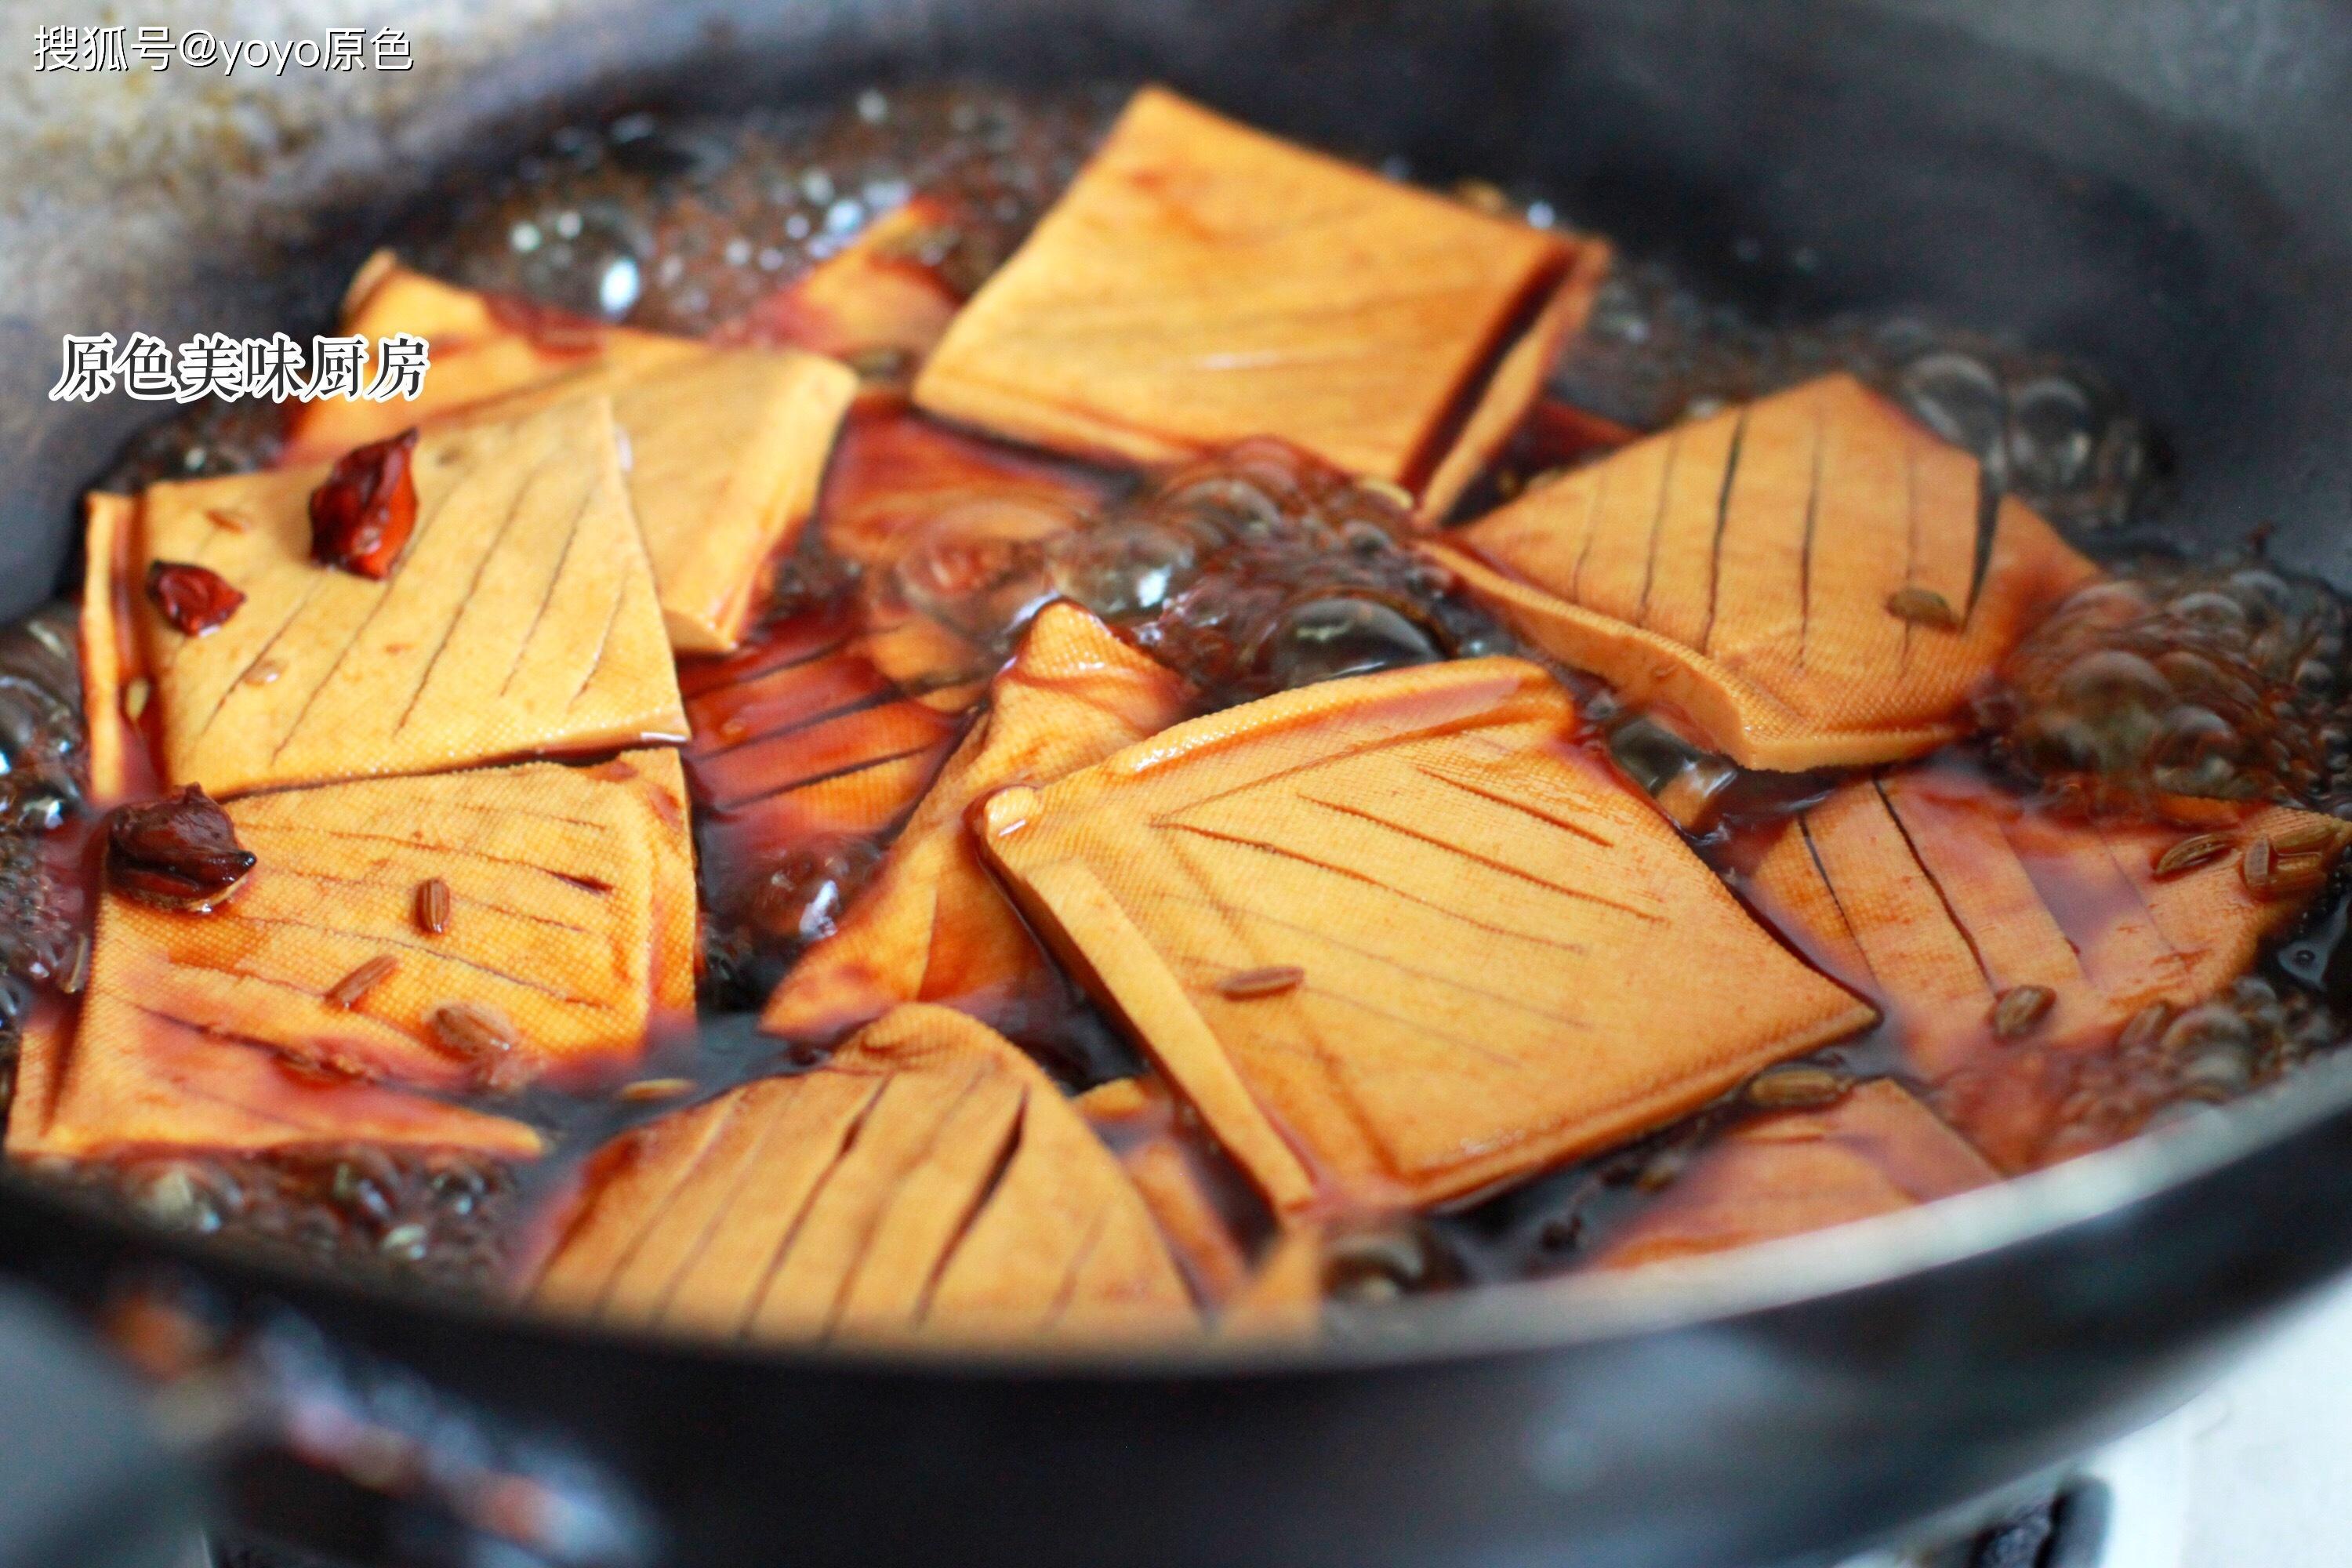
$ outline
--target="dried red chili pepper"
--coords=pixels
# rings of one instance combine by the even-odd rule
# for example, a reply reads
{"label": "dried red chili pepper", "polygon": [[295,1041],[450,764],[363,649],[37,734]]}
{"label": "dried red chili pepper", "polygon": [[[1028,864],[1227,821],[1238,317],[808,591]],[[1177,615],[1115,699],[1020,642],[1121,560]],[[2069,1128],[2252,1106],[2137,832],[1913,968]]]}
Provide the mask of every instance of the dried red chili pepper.
{"label": "dried red chili pepper", "polygon": [[244,603],[246,595],[215,572],[196,564],[157,561],[150,564],[145,585],[149,599],[176,629],[191,637],[202,637],[225,624]]}
{"label": "dried red chili pepper", "polygon": [[313,558],[321,563],[376,581],[385,577],[413,531],[418,505],[411,461],[420,433],[413,427],[394,437],[352,449],[335,463],[327,479],[310,497]]}
{"label": "dried red chili pepper", "polygon": [[189,784],[180,795],[150,804],[121,807],[110,818],[107,862],[110,883],[123,895],[163,908],[202,914],[226,901],[257,863],[255,856],[239,845],[228,816],[195,784]]}

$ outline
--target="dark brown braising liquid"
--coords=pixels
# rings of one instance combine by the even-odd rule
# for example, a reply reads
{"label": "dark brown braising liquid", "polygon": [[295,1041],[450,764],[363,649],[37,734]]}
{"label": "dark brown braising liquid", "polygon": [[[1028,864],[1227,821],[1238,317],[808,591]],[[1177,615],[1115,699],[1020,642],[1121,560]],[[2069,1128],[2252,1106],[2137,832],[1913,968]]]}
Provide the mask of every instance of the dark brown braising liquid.
{"label": "dark brown braising liquid", "polygon": [[[350,1147],[226,1160],[173,1152],[52,1173],[176,1226],[305,1256],[478,1288],[509,1268],[534,1206],[614,1132],[752,1075],[810,1066],[835,1042],[772,1040],[751,1028],[757,1007],[799,953],[829,934],[969,724],[1026,616],[1057,595],[1080,601],[1194,684],[1203,710],[1348,673],[1518,648],[1437,569],[1409,551],[1400,500],[1271,440],[1253,441],[1157,479],[1093,468],[941,426],[906,407],[902,358],[859,363],[867,384],[835,455],[815,524],[772,573],[766,616],[736,654],[682,664],[702,883],[705,971],[698,1028],[657,1039],[631,1082],[499,1098],[496,1108],[549,1129],[556,1152],[529,1170]],[[774,329],[779,291],[912,198],[937,207],[899,263],[961,300],[1002,262],[1072,174],[1125,93],[1107,86],[1045,98],[948,86],[861,95],[830,110],[673,122],[640,114],[564,132],[403,244],[423,269],[539,306],[562,331],[604,321],[752,342]],[[2141,568],[2068,605],[2022,652],[1983,710],[1990,734],[1958,753],[2057,811],[2156,809],[2170,795],[2277,799],[2352,812],[2352,748],[2341,602],[2250,563]],[[2077,365],[1901,321],[1763,330],[1640,264],[1622,267],[1542,401],[1470,500],[1471,512],[1649,430],[1840,367],[1879,384],[2094,552],[2160,499],[2161,457],[2110,386]],[[1833,1100],[1858,1079],[1902,1074],[1898,1018],[1624,1148],[1426,1219],[1369,1226],[1334,1237],[1327,1283],[1347,1302],[1570,1268],[1728,1128],[1768,1110]],[[55,607],[1,635],[0,1026],[70,1007],[87,967],[89,818],[81,807],[73,611]],[[2333,889],[2260,970],[2221,998],[2084,1065],[2066,1105],[2086,1147],[2271,1080],[2338,1037],[2333,1003],[2352,986],[2345,898]],[[1672,714],[1628,712],[1595,680],[1560,671],[1585,708],[1588,744],[1657,801],[1733,888],[1833,777],[1746,774],[1690,744]],[[265,466],[279,445],[274,409],[202,406],[140,437],[102,483],[115,489]],[[1133,1050],[1065,979],[1056,1000],[989,1018],[1076,1091],[1141,1069]],[[1204,1143],[1198,1161],[1245,1234],[1266,1225],[1237,1175]],[[1548,224],[1551,206],[1481,186],[1465,195]],[[1112,1141],[1191,1123],[1164,1107],[1150,1128],[1109,1128]]]}

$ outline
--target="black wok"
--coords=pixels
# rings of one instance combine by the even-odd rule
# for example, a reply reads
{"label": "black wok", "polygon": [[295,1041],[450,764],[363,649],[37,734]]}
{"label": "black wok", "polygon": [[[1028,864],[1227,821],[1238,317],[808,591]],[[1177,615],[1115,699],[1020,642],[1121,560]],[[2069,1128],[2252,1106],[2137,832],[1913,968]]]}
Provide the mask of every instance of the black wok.
{"label": "black wok", "polygon": [[[1349,147],[1402,151],[1426,174],[1536,177],[1578,217],[1769,314],[1916,306],[2101,364],[2173,443],[2182,480],[2171,515],[2185,541],[2222,543],[2269,522],[2276,558],[2352,587],[2352,13],[2332,0],[1541,0],[1420,6],[1387,0],[1216,5],[1151,0],[663,5],[557,0],[415,28],[417,69],[400,79],[297,73],[247,86],[79,78],[0,105],[16,198],[0,216],[0,582],[16,607],[45,594],[68,550],[72,498],[142,411],[47,404],[61,331],[310,330],[357,259],[404,205],[471,157],[501,157],[562,113],[832,94],[872,77],[969,68],[1017,79],[1151,73],[1277,130]],[[2290,1091],[2032,1179],[1864,1226],[1632,1279],[1577,1279],[1405,1307],[1376,1342],[1120,1360],[1007,1363],[727,1352],[530,1323],[220,1260],[13,1184],[0,1197],[0,1259],[87,1302],[133,1268],[165,1263],[362,1381],[487,1432],[590,1498],[569,1536],[499,1521],[550,1561],[1123,1563],[1759,1563],[1814,1559],[2034,1473],[2168,1407],[2284,1309],[2352,1262],[2352,1062],[2300,1077]],[[456,1559],[466,1547],[316,1469],[268,1458],[232,1471],[227,1500],[246,1527],[337,1552]]]}

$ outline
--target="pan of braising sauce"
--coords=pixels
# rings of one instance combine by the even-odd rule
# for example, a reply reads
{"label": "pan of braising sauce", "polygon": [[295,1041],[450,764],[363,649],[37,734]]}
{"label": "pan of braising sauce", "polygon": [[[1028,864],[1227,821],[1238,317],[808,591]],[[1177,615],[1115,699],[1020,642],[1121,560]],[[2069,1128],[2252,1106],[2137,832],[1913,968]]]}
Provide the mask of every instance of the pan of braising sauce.
{"label": "pan of braising sauce", "polygon": [[[853,4],[680,29],[613,4],[416,32],[407,80],[352,85],[338,173],[292,137],[227,175],[216,144],[157,146],[114,217],[73,164],[37,176],[112,268],[36,300],[42,390],[10,389],[7,539],[26,613],[1,638],[9,1262],[80,1302],[180,1407],[233,1390],[224,1528],[352,1557],[425,1561],[500,1542],[551,1562],[903,1561],[1757,1563],[1817,1557],[2026,1479],[2175,1402],[2260,1323],[2352,1259],[2346,886],[2352,776],[2341,408],[2347,185],[2300,131],[2328,68],[2261,93],[1987,7],[1790,4],[1759,6],[1501,4],[1436,15],[1272,5],[1211,18],[1105,3],[916,17]],[[153,419],[117,378],[47,398],[48,342],[179,329],[287,335],[308,357]],[[342,89],[296,73],[241,91],[302,123]],[[28,265],[66,242],[34,214],[0,237]],[[341,376],[330,340],[359,341],[379,374]]]}

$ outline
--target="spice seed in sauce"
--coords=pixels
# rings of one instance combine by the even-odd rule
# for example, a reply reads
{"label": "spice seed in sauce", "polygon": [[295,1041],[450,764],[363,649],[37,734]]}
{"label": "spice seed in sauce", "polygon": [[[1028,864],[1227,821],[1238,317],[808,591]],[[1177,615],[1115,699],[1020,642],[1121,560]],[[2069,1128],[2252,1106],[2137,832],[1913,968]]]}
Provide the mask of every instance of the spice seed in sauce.
{"label": "spice seed in sauce", "polygon": [[1817,1108],[1837,1102],[1852,1089],[1852,1080],[1828,1068],[1806,1066],[1775,1068],[1758,1075],[1748,1085],[1745,1095],[1749,1103],[1759,1108],[1773,1110]]}
{"label": "spice seed in sauce", "polygon": [[2153,862],[2153,873],[2159,880],[2175,877],[2220,858],[2230,851],[2232,843],[2227,835],[2201,834],[2179,840],[2163,851]]}
{"label": "spice seed in sauce", "polygon": [[2273,900],[2299,895],[2319,888],[2326,879],[2326,857],[2315,852],[2279,854],[2273,841],[2265,839],[2248,848],[2243,868],[2246,885],[2259,899]]}
{"label": "spice seed in sauce", "polygon": [[390,955],[380,955],[363,963],[337,983],[327,994],[327,999],[341,1010],[352,1010],[368,994],[391,975],[398,966],[397,960]]}
{"label": "spice seed in sauce", "polygon": [[1232,1000],[1257,999],[1285,994],[1299,986],[1305,979],[1305,971],[1297,965],[1278,965],[1248,970],[1228,975],[1219,981],[1216,988],[1223,996]]}
{"label": "spice seed in sauce", "polygon": [[436,877],[417,885],[415,899],[415,922],[421,931],[429,935],[441,935],[447,931],[451,910],[451,894],[447,883]]}
{"label": "spice seed in sauce", "polygon": [[252,666],[242,678],[243,684],[254,686],[263,686],[274,682],[283,672],[283,666],[274,659],[264,659]]}
{"label": "spice seed in sauce", "polygon": [[1962,621],[1944,595],[1935,590],[1912,586],[1895,591],[1885,602],[1887,613],[1909,624],[1948,630],[1959,628]]}
{"label": "spice seed in sauce", "polygon": [[142,677],[133,679],[125,685],[121,703],[125,719],[135,723],[142,718],[152,695],[152,684],[147,679]]}
{"label": "spice seed in sauce", "polygon": [[2014,1039],[2031,1032],[2050,1012],[2056,1000],[2054,991],[2036,984],[2008,988],[1998,995],[1990,1016],[1993,1034],[2000,1039]]}
{"label": "spice seed in sauce", "polygon": [[2172,1021],[2174,1010],[2169,1004],[2158,1000],[2145,1006],[2126,1023],[2118,1038],[2119,1047],[2127,1051],[2144,1048],[2155,1043]]}
{"label": "spice seed in sauce", "polygon": [[2269,841],[2274,855],[2284,856],[2326,850],[2343,845],[2347,825],[2331,820],[2318,820],[2303,824],[2271,837]]}
{"label": "spice seed in sauce", "polygon": [[205,513],[207,520],[216,526],[229,532],[239,534],[247,532],[250,525],[247,519],[237,512],[226,509],[208,509]]}
{"label": "spice seed in sauce", "polygon": [[58,988],[62,994],[71,995],[80,994],[87,983],[92,950],[89,935],[77,934],[67,965],[58,977]]}
{"label": "spice seed in sauce", "polygon": [[691,1092],[695,1087],[694,1079],[672,1077],[641,1079],[629,1083],[618,1090],[618,1099],[630,1103],[646,1103],[664,1101],[679,1098]]}
{"label": "spice seed in sauce", "polygon": [[452,1002],[436,1008],[428,1019],[429,1026],[436,1040],[447,1050],[475,1062],[486,1062],[508,1054],[519,1042],[510,1025],[492,1008],[472,1003]]}

